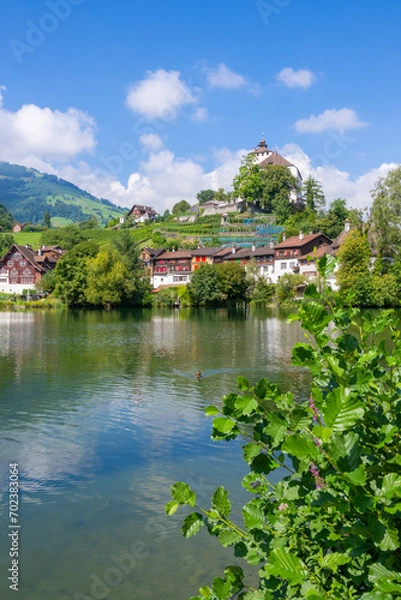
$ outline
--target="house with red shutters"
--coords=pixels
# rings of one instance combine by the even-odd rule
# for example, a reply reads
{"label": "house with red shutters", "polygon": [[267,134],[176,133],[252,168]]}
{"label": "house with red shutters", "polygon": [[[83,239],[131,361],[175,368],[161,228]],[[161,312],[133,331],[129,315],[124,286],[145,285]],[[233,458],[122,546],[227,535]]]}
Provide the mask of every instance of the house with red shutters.
{"label": "house with red shutters", "polygon": [[274,250],[274,284],[285,274],[292,273],[297,273],[305,275],[311,278],[315,277],[317,274],[316,260],[325,253],[329,254],[332,253],[332,240],[326,235],[322,233],[311,233],[306,235],[301,232],[296,236],[292,236],[275,245]]}
{"label": "house with red shutters", "polygon": [[34,288],[36,283],[48,272],[54,269],[58,259],[62,256],[63,252],[60,247],[42,247],[36,252],[29,246],[24,246],[13,244],[11,247],[0,260],[0,292],[14,294],[21,294],[24,290]]}

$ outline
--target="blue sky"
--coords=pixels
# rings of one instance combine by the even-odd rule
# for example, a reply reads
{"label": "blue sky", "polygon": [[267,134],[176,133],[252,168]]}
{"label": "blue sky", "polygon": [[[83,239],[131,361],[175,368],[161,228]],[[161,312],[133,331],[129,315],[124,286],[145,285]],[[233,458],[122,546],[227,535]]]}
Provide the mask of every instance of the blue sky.
{"label": "blue sky", "polygon": [[370,192],[376,180],[400,162],[401,6],[398,2],[365,0],[322,2],[315,0],[244,0],[188,2],[81,0],[16,0],[2,4],[0,26],[0,160],[23,164],[65,177],[91,192],[125,206],[140,203],[152,204],[161,212],[182,198],[194,203],[197,191],[210,187],[229,189],[242,155],[257,144],[263,131],[268,145],[296,163],[304,177],[311,174],[321,181],[328,200],[345,196],[350,206],[364,207],[370,204]]}

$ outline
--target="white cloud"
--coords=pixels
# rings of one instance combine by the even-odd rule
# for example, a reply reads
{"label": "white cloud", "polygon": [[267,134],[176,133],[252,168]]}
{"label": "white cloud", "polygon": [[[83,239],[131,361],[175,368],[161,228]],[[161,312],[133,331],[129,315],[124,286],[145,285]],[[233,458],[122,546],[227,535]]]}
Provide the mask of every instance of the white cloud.
{"label": "white cloud", "polygon": [[161,69],[153,72],[149,71],[144,79],[133,84],[130,89],[126,101],[127,106],[133,111],[142,115],[149,120],[155,118],[168,120],[175,118],[182,107],[188,104],[193,104],[198,101],[190,89],[182,79],[179,71],[168,71]]}
{"label": "white cloud", "polygon": [[[383,163],[354,179],[349,172],[340,170],[336,167],[327,159],[324,163],[317,166],[313,166],[313,158],[309,157],[297,144],[287,144],[278,151],[283,155],[291,162],[293,162],[300,170],[305,180],[309,175],[321,182],[326,198],[327,204],[339,197],[346,199],[348,207],[362,209],[371,206],[372,202],[370,192],[379,178],[387,175],[389,171],[397,166],[395,163]],[[322,162],[320,154],[317,157],[319,163]]]}
{"label": "white cloud", "polygon": [[94,135],[95,129],[95,122],[88,114],[74,108],[69,108],[64,112],[47,108],[41,108],[34,104],[28,104],[13,112],[3,108],[3,86],[0,90],[0,139],[7,141],[0,146],[0,160],[19,163],[38,168],[48,161],[68,161],[82,152],[92,152],[96,144]]}
{"label": "white cloud", "polygon": [[312,115],[307,119],[301,119],[295,122],[295,128],[298,133],[303,133],[307,132],[312,133],[319,133],[328,130],[333,130],[343,132],[347,130],[359,128],[367,126],[368,124],[361,121],[356,113],[353,109],[345,108],[340,109],[328,109],[319,115]]}
{"label": "white cloud", "polygon": [[287,88],[298,88],[298,87],[306,89],[312,85],[316,79],[316,77],[312,71],[305,69],[300,69],[296,71],[292,68],[287,67],[282,69],[277,75],[276,78],[277,81],[284,84]]}
{"label": "white cloud", "polygon": [[194,112],[191,118],[194,121],[200,122],[204,122],[208,120],[209,114],[208,110],[204,107],[198,107]]}
{"label": "white cloud", "polygon": [[164,146],[163,141],[159,135],[152,133],[146,133],[141,136],[140,137],[140,141],[144,148],[148,150],[158,150]]}
{"label": "white cloud", "polygon": [[231,89],[239,88],[248,85],[248,81],[245,77],[241,75],[236,73],[228,68],[224,63],[220,63],[217,68],[209,68],[205,67],[204,70],[206,73],[208,83],[210,87],[222,88]]}

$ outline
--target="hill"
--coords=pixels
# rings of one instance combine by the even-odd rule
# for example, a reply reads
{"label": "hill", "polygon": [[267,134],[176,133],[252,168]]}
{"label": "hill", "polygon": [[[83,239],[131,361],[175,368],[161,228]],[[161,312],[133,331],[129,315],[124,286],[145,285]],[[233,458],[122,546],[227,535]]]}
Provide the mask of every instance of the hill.
{"label": "hill", "polygon": [[17,221],[38,224],[43,224],[44,214],[48,209],[53,225],[57,225],[85,221],[94,216],[102,226],[112,219],[122,215],[127,211],[104,199],[99,199],[73,184],[54,175],[45,174],[33,169],[0,161],[0,201],[12,214]]}

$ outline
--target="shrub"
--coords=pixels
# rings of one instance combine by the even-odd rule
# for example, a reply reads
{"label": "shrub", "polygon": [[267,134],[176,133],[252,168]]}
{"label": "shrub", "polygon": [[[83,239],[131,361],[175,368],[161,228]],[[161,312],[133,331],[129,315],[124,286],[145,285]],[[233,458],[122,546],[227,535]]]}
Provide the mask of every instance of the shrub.
{"label": "shrub", "polygon": [[[222,410],[213,406],[206,408],[206,414],[213,417],[212,439],[231,440],[239,436],[244,439],[243,454],[250,471],[243,479],[243,486],[253,497],[242,509],[243,523],[238,524],[230,517],[231,507],[228,491],[223,486],[216,489],[209,509],[198,506],[195,492],[186,483],[176,482],[171,489],[173,499],[166,507],[167,514],[174,514],[181,504],[196,509],[184,519],[182,530],[185,537],[193,536],[203,525],[224,547],[233,546],[235,555],[260,568],[257,588],[246,585],[242,569],[236,565],[227,567],[222,578],[216,576],[211,587],[205,585],[192,600],[270,600],[282,598],[321,600],[335,599],[388,600],[401,597],[401,563],[400,540],[401,518],[401,338],[399,326],[390,311],[383,311],[375,317],[370,313],[344,307],[340,298],[324,288],[321,296],[314,285],[308,285],[306,297],[293,319],[298,319],[306,333],[307,342],[297,343],[293,350],[293,364],[309,369],[312,377],[309,401],[301,402],[291,393],[284,393],[268,379],[263,379],[253,386],[243,377],[238,378],[239,393],[232,393],[224,397]],[[328,276],[334,267],[334,258],[323,257],[318,264],[320,276]],[[275,484],[270,481],[269,475],[279,468],[283,478]]]}

